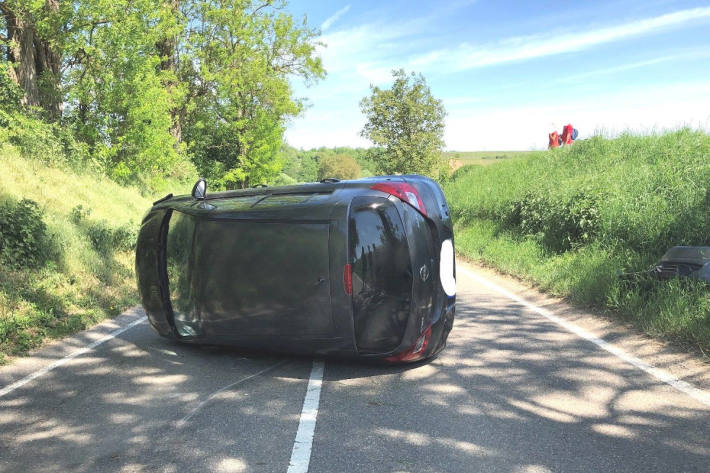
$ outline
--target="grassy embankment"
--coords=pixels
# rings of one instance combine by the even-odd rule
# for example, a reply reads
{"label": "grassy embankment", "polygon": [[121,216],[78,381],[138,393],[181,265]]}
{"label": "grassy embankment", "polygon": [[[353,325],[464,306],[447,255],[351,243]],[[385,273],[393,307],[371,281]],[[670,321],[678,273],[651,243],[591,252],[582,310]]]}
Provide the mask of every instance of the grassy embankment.
{"label": "grassy embankment", "polygon": [[573,303],[605,309],[635,323],[648,333],[691,344],[704,350],[710,349],[710,302],[706,285],[688,280],[658,281],[643,278],[631,281],[619,279],[619,272],[634,272],[649,269],[669,247],[676,245],[710,245],[710,136],[701,132],[681,130],[663,135],[645,136],[626,135],[612,140],[598,137],[575,143],[573,147],[529,154],[487,166],[467,166],[457,171],[445,189],[456,223],[457,250],[465,257],[482,262],[533,283],[553,294],[569,298]]}
{"label": "grassy embankment", "polygon": [[122,187],[109,179],[92,174],[80,175],[23,157],[12,147],[0,147],[0,260],[0,364],[7,360],[7,356],[19,355],[40,344],[47,338],[54,338],[78,331],[137,303],[134,274],[134,243],[141,217],[151,205],[152,196],[145,197],[135,188]]}

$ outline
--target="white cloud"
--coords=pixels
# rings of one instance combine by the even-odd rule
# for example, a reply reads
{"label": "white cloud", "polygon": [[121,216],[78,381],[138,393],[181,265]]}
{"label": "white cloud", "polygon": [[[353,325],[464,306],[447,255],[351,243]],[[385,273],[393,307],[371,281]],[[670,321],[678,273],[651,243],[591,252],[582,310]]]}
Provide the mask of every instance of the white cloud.
{"label": "white cloud", "polygon": [[665,29],[678,28],[691,22],[710,18],[710,6],[677,11],[660,16],[637,20],[614,26],[585,31],[561,32],[507,38],[498,42],[479,45],[472,45],[465,43],[456,48],[433,51],[410,60],[412,64],[437,70],[458,71],[538,58],[559,54],[580,51],[598,45],[613,42],[660,31]]}
{"label": "white cloud", "polygon": [[590,77],[602,75],[614,74],[619,72],[623,72],[637,69],[661,63],[670,62],[681,60],[698,59],[705,59],[710,58],[710,51],[702,50],[688,53],[664,56],[642,61],[611,67],[598,69],[578,74],[563,77],[555,81],[562,83],[573,82]]}
{"label": "white cloud", "polygon": [[321,25],[321,31],[325,31],[331,27],[341,16],[348,12],[351,6],[349,4],[339,10],[324,21]]}

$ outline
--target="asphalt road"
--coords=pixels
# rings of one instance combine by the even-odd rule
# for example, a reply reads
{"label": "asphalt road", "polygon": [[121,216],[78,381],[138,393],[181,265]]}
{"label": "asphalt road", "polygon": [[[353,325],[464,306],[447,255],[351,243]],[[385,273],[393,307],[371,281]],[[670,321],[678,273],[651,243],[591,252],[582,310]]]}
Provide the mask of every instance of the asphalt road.
{"label": "asphalt road", "polygon": [[[617,472],[710,472],[710,402],[706,385],[674,383],[646,365],[637,366],[602,347],[571,332],[554,320],[459,271],[457,317],[447,348],[434,362],[403,367],[378,367],[325,359],[322,382],[312,372],[314,360],[184,346],[159,338],[144,321],[116,334],[143,317],[137,310],[0,369],[0,439],[0,472],[295,472],[307,465],[310,472]],[[22,386],[12,384],[36,375]],[[298,431],[297,454],[292,456]],[[308,430],[316,425],[311,442]]]}

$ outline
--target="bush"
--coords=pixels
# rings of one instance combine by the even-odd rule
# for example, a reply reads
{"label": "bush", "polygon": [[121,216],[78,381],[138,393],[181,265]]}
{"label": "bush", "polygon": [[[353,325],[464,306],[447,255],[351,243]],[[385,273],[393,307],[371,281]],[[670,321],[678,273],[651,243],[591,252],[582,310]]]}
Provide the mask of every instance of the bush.
{"label": "bush", "polygon": [[321,180],[326,178],[349,179],[356,179],[360,177],[361,170],[356,160],[350,156],[346,155],[330,155],[322,158],[320,161],[318,173],[318,179]]}
{"label": "bush", "polygon": [[18,111],[8,111],[0,109],[0,143],[9,143],[19,150],[23,157],[35,159],[47,165],[75,170],[84,170],[88,167],[92,170],[96,170],[100,167],[91,159],[88,147],[85,143],[81,143],[74,138],[71,130],[56,123],[48,123],[29,114]]}
{"label": "bush", "polygon": [[591,241],[597,234],[600,225],[598,205],[598,197],[585,191],[581,191],[571,196],[567,201],[553,199],[548,196],[537,195],[530,193],[525,194],[522,199],[514,200],[502,214],[501,219],[508,228],[514,229],[523,235],[540,235],[543,245],[550,250],[556,252],[566,251]]}
{"label": "bush", "polygon": [[109,226],[107,222],[103,221],[91,222],[86,225],[86,233],[93,247],[99,252],[103,254],[109,254],[114,251],[119,250],[130,250],[135,249],[137,238],[138,228],[131,223],[115,228]]}
{"label": "bush", "polygon": [[111,227],[105,220],[95,221],[89,221],[88,218],[91,213],[91,209],[80,204],[74,207],[71,211],[71,219],[74,224],[83,228],[91,243],[94,248],[101,253],[106,254],[116,250],[134,250],[137,241],[138,227],[131,222],[117,227]]}
{"label": "bush", "polygon": [[9,72],[10,65],[4,61],[0,61],[0,109],[5,110],[19,110],[23,93],[22,89],[11,78]]}
{"label": "bush", "polygon": [[57,255],[55,239],[47,231],[47,227],[43,220],[44,214],[36,202],[28,199],[24,199],[18,202],[7,201],[0,206],[0,260],[3,264],[13,268],[32,268],[40,266]]}

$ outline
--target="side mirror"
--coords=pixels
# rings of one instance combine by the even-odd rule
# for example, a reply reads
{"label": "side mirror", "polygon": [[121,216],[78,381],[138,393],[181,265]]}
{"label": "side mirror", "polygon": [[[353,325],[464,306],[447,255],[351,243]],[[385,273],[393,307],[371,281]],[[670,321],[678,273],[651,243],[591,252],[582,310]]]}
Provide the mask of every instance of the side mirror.
{"label": "side mirror", "polygon": [[204,179],[200,178],[195,184],[192,190],[192,197],[199,200],[204,200],[206,197],[206,191],[207,185]]}

